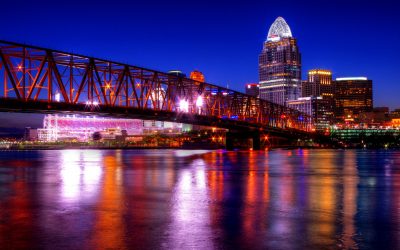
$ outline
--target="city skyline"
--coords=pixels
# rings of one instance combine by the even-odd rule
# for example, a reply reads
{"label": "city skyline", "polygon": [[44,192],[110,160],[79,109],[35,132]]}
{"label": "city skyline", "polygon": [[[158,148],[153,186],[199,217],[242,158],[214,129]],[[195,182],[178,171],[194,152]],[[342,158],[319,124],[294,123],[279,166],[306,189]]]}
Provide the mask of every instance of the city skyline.
{"label": "city skyline", "polygon": [[304,0],[212,0],[197,1],[177,0],[34,0],[1,0],[0,67],[0,249],[322,249],[400,249],[400,86],[398,78],[400,43],[400,0],[334,0],[326,1]]}
{"label": "city skyline", "polygon": [[[154,1],[143,3],[128,3],[116,1],[111,5],[101,2],[74,2],[53,4],[49,1],[26,2],[17,8],[21,14],[16,19],[11,16],[16,3],[5,0],[3,20],[8,20],[1,35],[2,39],[15,41],[109,59],[163,71],[179,69],[187,73],[195,69],[204,73],[208,82],[242,91],[244,83],[257,82],[257,57],[272,22],[279,16],[284,17],[289,23],[302,51],[303,59],[303,79],[306,79],[306,71],[313,68],[324,68],[332,70],[334,77],[353,76],[365,76],[375,81],[375,98],[377,106],[388,106],[393,109],[399,106],[394,93],[400,90],[395,72],[399,50],[385,45],[383,37],[388,36],[393,44],[400,41],[400,36],[392,30],[400,24],[400,20],[395,14],[397,4],[386,0],[372,3],[357,1],[335,1],[319,6],[309,1],[298,3],[289,1],[291,8],[272,1],[254,1],[250,4],[222,1],[211,4],[206,1],[196,5],[173,0],[170,4]],[[108,25],[106,20],[110,18],[121,25]],[[144,12],[139,10],[151,10],[151,14]],[[191,14],[177,17],[183,13]],[[198,18],[187,18],[194,15]],[[67,18],[57,18],[63,15]],[[81,23],[88,23],[87,27]]]}
{"label": "city skyline", "polygon": [[[300,13],[271,1],[254,1],[250,4],[240,3],[229,4],[224,1],[212,4],[206,3],[200,4],[195,8],[190,8],[192,5],[175,1],[170,6],[157,1],[133,4],[138,8],[152,8],[157,14],[172,8],[175,13],[190,9],[194,13],[201,13],[210,17],[202,21],[190,20],[184,24],[177,18],[164,19],[158,15],[154,15],[153,20],[138,30],[147,36],[132,40],[135,32],[121,32],[126,41],[111,35],[95,36],[95,31],[101,31],[96,25],[89,29],[84,28],[73,17],[67,21],[72,25],[67,25],[66,20],[56,18],[54,12],[66,15],[72,11],[78,16],[85,10],[92,9],[87,16],[81,16],[83,21],[100,20],[96,17],[108,13],[113,19],[129,21],[125,25],[133,22],[129,16],[116,14],[116,9],[126,13],[121,7],[134,5],[118,1],[112,6],[102,2],[88,2],[79,5],[82,9],[76,8],[77,2],[54,4],[48,1],[39,1],[34,4],[27,2],[19,7],[21,15],[5,26],[0,39],[10,40],[114,60],[163,71],[178,69],[187,74],[195,69],[203,72],[208,82],[243,92],[244,83],[258,82],[257,58],[262,48],[261,44],[266,40],[269,27],[278,16],[284,17],[289,23],[302,51],[302,79],[306,79],[308,70],[315,68],[325,68],[332,71],[333,77],[364,76],[374,81],[374,106],[388,106],[392,110],[400,106],[395,94],[400,90],[400,86],[396,85],[396,55],[400,54],[398,48],[390,49],[385,46],[379,49],[375,46],[379,35],[372,36],[372,30],[379,28],[379,33],[389,34],[393,44],[400,40],[400,36],[395,32],[390,32],[400,21],[396,16],[391,14],[396,4],[389,1],[381,1],[376,5],[367,2],[359,6],[360,1],[349,2],[344,10],[345,1],[336,1],[323,6],[315,6],[310,2],[299,4],[295,2],[290,4],[304,10]],[[317,10],[323,10],[327,13],[336,13],[344,17],[352,16],[351,23],[341,17],[331,21]],[[171,23],[182,29],[169,29],[161,31],[161,46],[153,43],[158,31]],[[112,28],[101,21],[102,26],[111,34],[123,30],[124,24],[117,28]],[[46,24],[51,26],[51,32],[44,32],[38,28],[33,28],[34,24],[41,25]],[[5,0],[4,9],[15,9],[15,3]],[[238,33],[238,37],[227,43],[226,39],[232,31]],[[244,19],[234,20],[230,26],[227,21],[232,21],[233,16],[242,12]],[[20,115],[10,115],[17,118],[12,121],[5,119],[12,124],[21,124]],[[303,18],[309,11],[316,11],[312,18]],[[240,62],[231,59],[235,52],[241,58]],[[4,11],[3,19],[6,19],[11,11]],[[173,35],[181,34],[180,44]],[[154,28],[154,32],[145,31],[145,27]],[[262,10],[262,6],[269,6],[267,13]],[[342,34],[342,37],[328,36],[331,34]],[[376,16],[372,22],[367,14]],[[136,16],[141,17],[143,13],[135,12]],[[41,123],[42,116],[38,119],[35,124]],[[217,47],[225,45],[225,51]],[[144,22],[137,18],[138,25]],[[234,53],[226,56],[234,48]],[[161,19],[166,23],[160,26]],[[378,60],[365,60],[374,57]],[[56,22],[50,22],[54,17]],[[228,11],[222,12],[225,7]],[[193,30],[188,28],[192,25]]]}

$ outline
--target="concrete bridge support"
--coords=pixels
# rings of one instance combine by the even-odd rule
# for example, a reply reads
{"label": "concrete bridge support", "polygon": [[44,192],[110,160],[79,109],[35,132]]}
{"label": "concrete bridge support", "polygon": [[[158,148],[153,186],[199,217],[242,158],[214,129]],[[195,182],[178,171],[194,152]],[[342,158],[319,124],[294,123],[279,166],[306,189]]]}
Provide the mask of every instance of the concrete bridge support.
{"label": "concrete bridge support", "polygon": [[231,131],[226,133],[226,149],[228,150],[241,149],[247,149],[260,150],[261,148],[261,143],[260,132],[256,131],[245,131],[247,132],[239,131]]}

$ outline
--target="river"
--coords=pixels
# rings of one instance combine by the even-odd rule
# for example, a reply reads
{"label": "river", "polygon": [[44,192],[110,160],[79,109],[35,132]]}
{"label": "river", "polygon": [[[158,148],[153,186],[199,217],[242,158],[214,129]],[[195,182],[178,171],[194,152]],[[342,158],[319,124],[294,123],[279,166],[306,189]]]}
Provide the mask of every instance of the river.
{"label": "river", "polygon": [[72,150],[0,151],[0,249],[234,249],[400,249],[400,151],[380,150],[278,150],[267,151],[141,150]]}

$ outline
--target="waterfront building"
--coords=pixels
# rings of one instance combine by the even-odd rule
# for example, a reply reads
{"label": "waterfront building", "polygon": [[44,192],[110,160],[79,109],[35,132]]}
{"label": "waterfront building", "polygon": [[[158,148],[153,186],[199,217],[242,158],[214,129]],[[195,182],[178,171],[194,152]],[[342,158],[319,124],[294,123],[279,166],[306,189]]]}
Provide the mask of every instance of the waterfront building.
{"label": "waterfront building", "polygon": [[372,111],[368,112],[361,112],[359,115],[359,123],[363,125],[365,127],[371,127],[390,126],[391,124],[391,120],[389,114],[389,108],[387,107],[374,107]]}
{"label": "waterfront building", "polygon": [[315,113],[315,108],[313,108],[313,101],[318,98],[308,97],[302,97],[295,100],[293,100],[287,101],[287,106],[290,108],[295,109],[310,116],[313,116],[314,111]]}
{"label": "waterfront building", "polygon": [[373,109],[373,99],[372,84],[372,80],[369,80],[365,77],[349,77],[345,78],[337,78],[334,83],[335,87],[335,116],[338,122],[343,122],[352,123],[354,122],[359,123],[359,114],[362,113],[371,112]]}
{"label": "waterfront building", "polygon": [[331,123],[330,108],[330,101],[322,98],[321,96],[315,97],[312,96],[308,97],[301,97],[296,100],[292,100],[285,102],[289,108],[295,109],[310,116],[314,125],[315,129],[318,131],[324,131],[328,128]]}
{"label": "waterfront building", "polygon": [[178,134],[190,130],[191,125],[184,125],[180,123],[134,119],[127,119],[87,116],[65,115],[45,115],[43,122],[43,128],[37,129],[37,139],[40,141],[50,142],[59,141],[73,141],[86,142],[93,139],[93,134],[97,132],[100,134],[102,139],[113,140],[125,135],[126,136],[157,134]]}
{"label": "waterfront building", "polygon": [[245,92],[248,96],[249,95],[256,97],[259,97],[259,87],[260,85],[256,83],[250,83],[245,85]]}
{"label": "waterfront building", "polygon": [[270,27],[266,41],[264,42],[262,51],[259,57],[259,72],[260,94],[260,98],[279,104],[284,105],[287,100],[295,100],[301,96],[301,55],[298,48],[296,39],[292,35],[290,28],[286,22],[282,17],[278,17]]}
{"label": "waterfront building", "polygon": [[24,133],[24,140],[29,141],[36,141],[38,138],[38,133],[37,129],[29,127],[26,127]]}

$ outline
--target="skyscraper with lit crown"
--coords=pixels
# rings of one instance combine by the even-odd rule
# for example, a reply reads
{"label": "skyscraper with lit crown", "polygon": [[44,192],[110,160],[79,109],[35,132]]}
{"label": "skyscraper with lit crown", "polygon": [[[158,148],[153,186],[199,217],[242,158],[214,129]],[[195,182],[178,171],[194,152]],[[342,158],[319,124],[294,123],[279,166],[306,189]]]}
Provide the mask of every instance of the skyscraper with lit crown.
{"label": "skyscraper with lit crown", "polygon": [[291,29],[282,17],[278,17],[270,27],[266,41],[264,43],[262,51],[259,57],[259,72],[260,94],[260,98],[279,104],[284,105],[287,100],[295,100],[301,96],[301,57],[296,39],[292,37]]}

